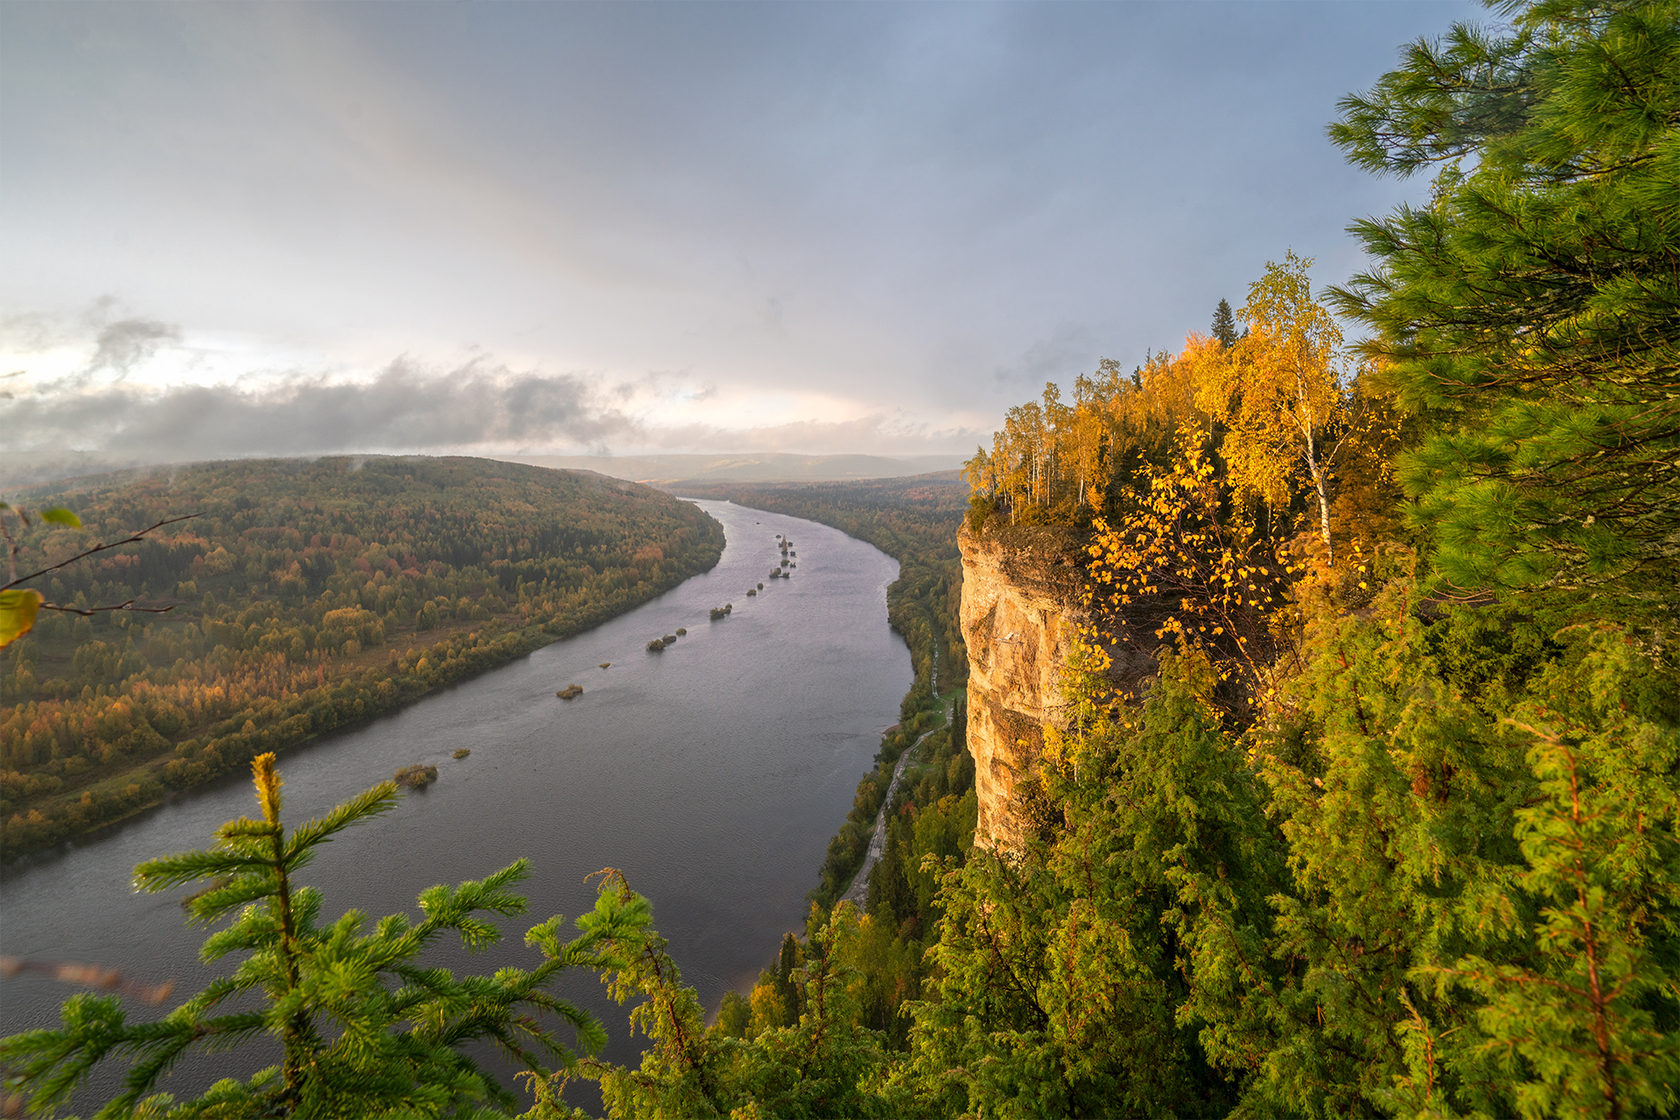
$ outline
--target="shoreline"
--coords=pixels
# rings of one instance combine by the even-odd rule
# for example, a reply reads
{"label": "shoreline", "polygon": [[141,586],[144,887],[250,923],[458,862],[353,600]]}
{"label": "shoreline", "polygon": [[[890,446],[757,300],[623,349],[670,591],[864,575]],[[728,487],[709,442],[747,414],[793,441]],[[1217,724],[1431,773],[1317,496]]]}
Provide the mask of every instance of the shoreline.
{"label": "shoreline", "polygon": [[[480,639],[481,644],[455,652],[458,667],[428,682],[400,673],[369,682],[365,679],[376,667],[345,675],[330,688],[355,690],[363,709],[357,714],[331,727],[274,742],[264,741],[253,754],[271,751],[280,756],[340,734],[350,732],[397,713],[427,697],[514,662],[552,644],[583,634],[639,607],[716,568],[724,553],[722,544],[706,565],[673,576],[649,588],[647,594],[598,617],[591,613],[574,625],[551,631],[546,623],[533,623]],[[90,790],[145,781],[163,783],[162,792],[43,842],[20,845],[8,842],[0,852],[0,880],[73,851],[83,843],[102,841],[129,822],[227,780],[245,780],[239,763],[231,763],[220,772],[178,787],[166,784],[160,774],[166,765],[178,757],[178,748],[189,739],[170,743],[167,749],[120,772],[108,774],[54,795],[63,804]],[[448,664],[448,651],[438,649],[464,636],[456,633],[425,649],[412,648],[407,652],[423,659],[441,651],[440,664]],[[386,682],[397,682],[396,695],[381,701],[377,685]],[[46,807],[38,803],[29,809],[47,815]],[[475,650],[480,652],[477,658],[461,657]],[[412,692],[400,682],[420,686]],[[227,740],[233,735],[203,738]]]}

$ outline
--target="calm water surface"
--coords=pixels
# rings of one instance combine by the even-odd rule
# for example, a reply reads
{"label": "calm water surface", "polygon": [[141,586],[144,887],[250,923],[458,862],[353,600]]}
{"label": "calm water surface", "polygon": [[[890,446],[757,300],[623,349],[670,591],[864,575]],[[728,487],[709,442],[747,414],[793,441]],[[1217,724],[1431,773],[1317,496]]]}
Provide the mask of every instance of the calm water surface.
{"label": "calm water surface", "polygon": [[[524,855],[532,861],[527,919],[504,923],[505,943],[476,956],[449,945],[432,962],[481,972],[537,960],[522,944],[523,929],[557,911],[571,919],[593,905],[588,873],[615,866],[654,903],[655,922],[687,980],[713,1010],[726,988],[747,988],[787,930],[803,928],[806,893],[912,677],[908,649],[887,627],[885,589],[898,571],[890,557],[825,525],[718,502],[697,503],[724,524],[728,544],[717,567],[618,619],[419,702],[403,712],[281,757],[287,821],[298,825],[413,762],[438,765],[439,781],[327,845],[302,878],[324,891],[326,919],[353,907],[374,915],[415,908],[415,896],[430,884],[478,878]],[[136,895],[129,885],[133,864],[155,855],[206,846],[217,824],[257,812],[248,779],[230,779],[0,882],[0,950],[9,955],[97,962],[149,983],[176,982],[178,995],[196,990],[217,972],[196,961],[204,930],[185,927],[177,895]],[[58,1005],[71,989],[42,979],[19,976],[0,988],[0,1034],[56,1023]],[[565,992],[601,1013],[620,1061],[635,1053],[619,1011],[601,997],[599,983],[579,978]],[[168,1088],[188,1093],[212,1074],[238,1072],[277,1060],[268,1054],[253,1064],[222,1057],[177,1071]],[[792,538],[797,566],[790,581],[765,579],[779,561],[777,533]],[[648,653],[646,643],[683,625],[689,633],[661,654]],[[586,691],[568,703],[554,693],[574,681]],[[711,623],[708,609],[727,603],[734,613]],[[107,1095],[96,1086],[82,1107]]]}

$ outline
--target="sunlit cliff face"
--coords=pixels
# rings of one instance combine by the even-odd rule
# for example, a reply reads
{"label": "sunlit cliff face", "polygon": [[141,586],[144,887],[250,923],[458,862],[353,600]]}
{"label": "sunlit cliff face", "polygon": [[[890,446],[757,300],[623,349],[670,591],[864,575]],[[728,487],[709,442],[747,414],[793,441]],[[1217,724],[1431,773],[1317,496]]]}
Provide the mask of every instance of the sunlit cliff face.
{"label": "sunlit cliff face", "polygon": [[1002,852],[1019,846],[1030,814],[1026,787],[1044,748],[1046,728],[1058,728],[1064,724],[1063,676],[1083,619],[1077,595],[1083,572],[1070,530],[1045,529],[1027,531],[991,530],[979,535],[964,531],[960,537],[963,562],[961,626],[968,653],[968,744],[975,761],[979,813],[975,842]]}
{"label": "sunlit cliff face", "polygon": [[[1036,801],[1037,769],[1048,742],[1067,726],[1069,707],[1065,694],[1079,643],[1094,644],[1102,653],[1084,662],[1099,670],[1113,694],[1141,697],[1157,672],[1157,643],[1146,640],[1154,625],[1135,625],[1153,606],[1144,603],[1093,609],[1088,596],[1086,535],[1066,526],[1009,527],[992,522],[978,534],[965,528],[958,536],[964,564],[960,622],[969,657],[968,745],[975,762],[978,805],[977,843],[1001,852],[1019,848],[1028,831],[1040,825]],[[1134,626],[1121,625],[1115,611],[1125,611]],[[1130,635],[1122,641],[1112,636],[1121,629]]]}

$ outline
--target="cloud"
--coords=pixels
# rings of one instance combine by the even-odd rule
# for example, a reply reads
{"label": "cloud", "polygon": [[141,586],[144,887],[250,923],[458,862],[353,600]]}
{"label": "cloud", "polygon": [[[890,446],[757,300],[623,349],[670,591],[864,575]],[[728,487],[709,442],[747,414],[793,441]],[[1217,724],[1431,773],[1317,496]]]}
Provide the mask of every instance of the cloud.
{"label": "cloud", "polygon": [[991,375],[996,384],[1020,391],[1034,393],[1047,382],[1070,383],[1078,374],[1094,370],[1099,346],[1095,333],[1086,324],[1062,323],[1046,336],[1036,340],[1011,360],[996,367]]}
{"label": "cloud", "polygon": [[693,451],[731,453],[745,450],[813,454],[839,454],[862,453],[893,455],[909,453],[958,453],[991,436],[989,432],[961,426],[935,429],[924,423],[907,421],[899,415],[877,412],[851,419],[834,421],[808,420],[741,428],[727,428],[711,425],[688,425],[647,433],[656,436],[668,447]]}
{"label": "cloud", "polygon": [[154,357],[179,357],[182,353],[183,331],[177,324],[145,317],[117,317],[118,301],[108,294],[92,300],[85,310],[73,314],[36,312],[0,316],[0,351],[7,361],[21,363],[22,371],[44,391],[72,391],[97,382],[123,382],[132,373],[140,373]]}
{"label": "cloud", "polygon": [[0,347],[22,353],[33,353],[46,350],[65,341],[66,333],[60,323],[52,316],[41,313],[15,313],[0,316]]}
{"label": "cloud", "polygon": [[88,367],[88,374],[109,370],[120,379],[136,366],[149,358],[165,343],[180,343],[182,335],[178,326],[148,319],[124,319],[105,325],[98,335],[95,353]]}
{"label": "cloud", "polygon": [[601,405],[584,376],[512,370],[480,360],[442,373],[401,358],[364,383],[333,382],[321,377],[294,376],[256,387],[228,384],[147,389],[116,383],[78,391],[18,395],[0,402],[0,421],[13,451],[48,455],[69,448],[93,448],[113,457],[155,462],[260,455],[291,455],[346,451],[405,451],[438,452],[483,448],[582,448],[605,451],[608,439],[635,435],[636,423],[619,410]]}

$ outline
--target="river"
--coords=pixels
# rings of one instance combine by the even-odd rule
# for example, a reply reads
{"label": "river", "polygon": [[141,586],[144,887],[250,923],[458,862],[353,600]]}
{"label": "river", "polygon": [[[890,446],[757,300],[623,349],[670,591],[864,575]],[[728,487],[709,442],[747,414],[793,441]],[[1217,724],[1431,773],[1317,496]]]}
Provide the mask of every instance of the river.
{"label": "river", "polygon": [[[593,904],[587,874],[612,865],[654,903],[655,922],[688,981],[713,1010],[726,989],[744,990],[775,952],[784,931],[803,928],[807,891],[912,677],[908,649],[886,624],[885,586],[897,575],[897,563],[876,549],[819,523],[712,501],[698,502],[725,526],[727,544],[719,565],[631,612],[362,727],[291,752],[280,759],[287,823],[297,825],[412,763],[436,764],[440,780],[328,845],[301,878],[324,891],[326,920],[353,907],[372,915],[415,909],[415,896],[430,884],[478,878],[524,855],[532,860],[528,916],[503,923],[504,943],[476,956],[451,946],[430,961],[475,973],[536,962],[521,940],[526,927],[558,911],[572,919]],[[174,981],[177,1000],[219,973],[196,960],[204,930],[185,927],[177,895],[136,895],[129,885],[133,865],[151,856],[205,846],[221,821],[257,812],[248,779],[229,779],[9,875],[0,884],[0,951],[9,956],[93,962],[150,985]],[[0,1034],[51,1024],[70,987],[28,974],[0,981]],[[578,979],[563,994],[592,1006],[608,1025],[611,1057],[628,1061],[638,1048],[594,979]],[[247,1062],[225,1055],[181,1066],[163,1087],[193,1093],[213,1074],[247,1072]],[[796,566],[787,580],[765,578],[780,560],[777,533],[792,539]],[[661,654],[646,651],[647,643],[682,627],[689,632]],[[97,1105],[107,1094],[96,1083],[77,1106]],[[569,702],[554,693],[574,682],[585,692]],[[709,609],[732,603],[728,617],[710,622]]]}

